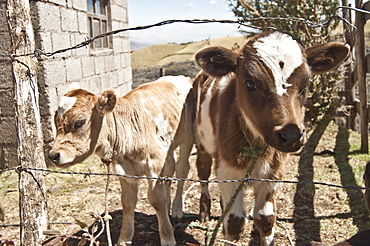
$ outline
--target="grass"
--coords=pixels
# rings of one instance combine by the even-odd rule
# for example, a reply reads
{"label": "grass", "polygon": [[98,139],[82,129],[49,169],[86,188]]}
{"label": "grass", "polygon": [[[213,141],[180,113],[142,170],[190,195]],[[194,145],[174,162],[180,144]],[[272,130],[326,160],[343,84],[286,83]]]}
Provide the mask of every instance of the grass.
{"label": "grass", "polygon": [[180,45],[172,43],[170,44],[160,44],[147,47],[146,47],[142,49],[133,51],[131,55],[131,65],[133,69],[150,67],[154,66],[163,58],[182,49],[182,48],[186,46],[187,45]]}

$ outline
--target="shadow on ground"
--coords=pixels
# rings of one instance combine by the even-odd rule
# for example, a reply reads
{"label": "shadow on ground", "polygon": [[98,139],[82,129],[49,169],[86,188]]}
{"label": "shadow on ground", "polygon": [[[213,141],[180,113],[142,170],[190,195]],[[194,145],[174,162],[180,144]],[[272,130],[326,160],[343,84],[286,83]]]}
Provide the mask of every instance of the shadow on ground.
{"label": "shadow on ground", "polygon": [[[297,186],[297,190],[294,199],[294,204],[295,206],[293,218],[294,227],[296,235],[296,245],[308,245],[307,242],[314,241],[322,242],[320,235],[320,220],[327,219],[328,217],[323,217],[315,216],[314,198],[315,196],[315,185],[310,183],[313,181],[314,173],[313,160],[314,162],[315,149],[323,133],[314,131],[307,144],[303,149],[300,154],[298,177],[299,181],[308,183],[299,183]],[[342,186],[353,187],[357,186],[355,175],[348,161],[350,145],[348,141],[349,137],[349,133],[347,129],[340,127],[339,128],[336,138],[335,151],[329,154],[334,156],[335,163],[338,167]],[[362,201],[363,194],[361,190],[357,189],[347,189],[348,200],[351,211],[348,213],[335,215],[330,217],[343,218],[353,218],[353,223],[357,226],[359,231],[367,229],[362,220],[365,213],[366,215],[366,208],[364,203],[358,201]]]}
{"label": "shadow on ground", "polygon": [[[132,246],[155,246],[160,245],[160,241],[158,229],[158,223],[156,215],[149,215],[139,212],[135,212],[135,232],[134,237],[132,241]],[[176,224],[175,229],[175,237],[178,245],[180,246],[197,245],[201,244],[191,235],[185,232],[186,227],[193,221],[197,220],[197,216],[192,214],[186,214],[180,222]],[[108,214],[112,216],[110,223],[111,237],[113,245],[118,241],[121,226],[122,218],[122,210],[117,210]],[[104,231],[102,235],[98,239],[101,246],[106,246],[108,245],[106,232]],[[75,239],[70,239],[68,245],[73,246],[77,246],[80,241]],[[83,231],[79,231],[74,235],[79,237],[85,232]],[[91,231],[91,228],[88,229]]]}

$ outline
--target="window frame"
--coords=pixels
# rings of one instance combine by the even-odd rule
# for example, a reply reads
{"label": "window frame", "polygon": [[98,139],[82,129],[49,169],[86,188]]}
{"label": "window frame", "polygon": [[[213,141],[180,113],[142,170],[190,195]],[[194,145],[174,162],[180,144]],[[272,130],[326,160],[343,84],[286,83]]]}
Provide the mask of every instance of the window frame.
{"label": "window frame", "polygon": [[[111,31],[110,7],[110,0],[87,0],[87,21],[89,37],[92,38],[100,34]],[[107,37],[100,38],[94,41],[90,44],[90,48],[94,50],[101,50],[112,49],[112,42],[110,36],[105,36]],[[99,7],[103,3],[103,9],[105,13],[101,13],[102,8]],[[97,24],[99,26],[93,26]],[[104,25],[105,22],[105,27]]]}

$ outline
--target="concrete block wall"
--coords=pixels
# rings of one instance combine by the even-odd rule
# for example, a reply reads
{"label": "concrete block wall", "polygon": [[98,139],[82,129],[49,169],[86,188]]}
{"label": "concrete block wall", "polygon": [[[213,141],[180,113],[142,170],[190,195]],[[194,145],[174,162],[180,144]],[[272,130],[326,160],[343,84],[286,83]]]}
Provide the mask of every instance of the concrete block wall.
{"label": "concrete block wall", "polygon": [[[122,33],[111,36],[112,44],[111,48],[98,51],[94,51],[88,46],[57,54],[51,57],[40,57],[40,71],[42,71],[38,76],[40,91],[40,98],[43,97],[44,104],[40,105],[44,127],[44,137],[47,149],[54,137],[54,131],[53,116],[61,97],[67,92],[70,84],[74,82],[78,82],[81,88],[97,94],[108,88],[112,88],[116,90],[120,96],[125,94],[132,89],[132,78],[131,71],[129,37],[128,33]],[[33,20],[37,43],[37,48],[45,52],[52,52],[74,46],[84,41],[89,37],[88,28],[87,5],[87,0],[51,0],[47,1],[34,1],[31,5],[31,10],[33,14]],[[127,0],[109,0],[111,30],[128,27]]]}
{"label": "concrete block wall", "polygon": [[[0,168],[9,168],[18,165],[17,152],[17,137],[15,113],[14,86],[12,68],[12,63],[10,57],[2,56],[0,58]],[[0,39],[1,41],[0,54],[9,54],[10,40],[8,26],[6,21],[0,21]],[[6,20],[6,0],[0,0],[0,20]]]}

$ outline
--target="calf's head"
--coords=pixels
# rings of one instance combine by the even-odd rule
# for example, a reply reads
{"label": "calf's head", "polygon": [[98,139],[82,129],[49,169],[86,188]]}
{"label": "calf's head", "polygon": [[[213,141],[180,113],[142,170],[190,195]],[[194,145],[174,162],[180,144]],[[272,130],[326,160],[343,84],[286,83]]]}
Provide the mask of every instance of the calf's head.
{"label": "calf's head", "polygon": [[205,73],[216,78],[227,76],[231,84],[235,82],[236,90],[236,100],[241,116],[247,127],[256,138],[263,139],[267,144],[284,152],[295,152],[305,143],[305,128],[304,123],[306,88],[312,73],[324,73],[335,68],[348,56],[349,50],[347,46],[341,43],[328,43],[304,49],[297,41],[287,34],[274,31],[258,34],[247,43],[238,53],[222,47],[210,47],[200,50],[196,55],[196,60]]}
{"label": "calf's head", "polygon": [[104,115],[112,111],[116,105],[117,97],[114,91],[110,90],[105,91],[99,96],[93,94],[81,89],[73,90],[65,94],[61,101],[54,118],[57,133],[51,150],[49,153],[49,158],[57,167],[67,167],[83,161],[89,156],[95,152],[98,140],[102,127]]}

